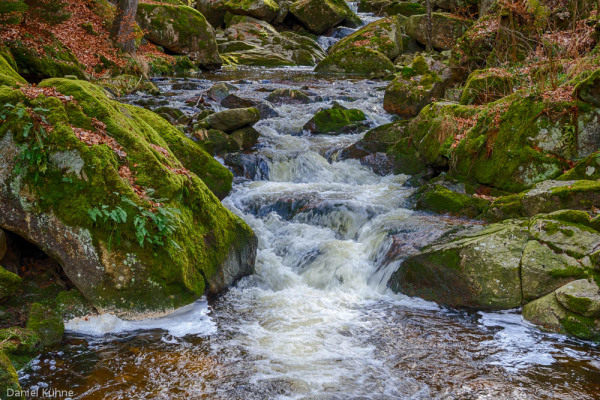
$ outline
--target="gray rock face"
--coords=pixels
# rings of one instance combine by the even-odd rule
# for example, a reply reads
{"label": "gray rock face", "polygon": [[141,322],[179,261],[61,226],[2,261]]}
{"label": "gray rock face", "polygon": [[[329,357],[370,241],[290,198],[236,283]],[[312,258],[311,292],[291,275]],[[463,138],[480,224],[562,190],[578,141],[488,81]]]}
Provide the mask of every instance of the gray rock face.
{"label": "gray rock face", "polygon": [[[439,50],[449,50],[471,25],[471,21],[443,13],[432,13],[432,20],[433,31],[432,38],[432,46]],[[415,39],[423,45],[427,45],[427,40],[426,15],[415,15],[408,18],[406,22],[406,33]]]}
{"label": "gray rock face", "polygon": [[344,0],[297,0],[290,7],[290,13],[295,17],[306,27],[312,32],[316,34],[321,34],[329,29],[334,27],[345,21],[354,26],[360,26],[360,19],[352,11]]}
{"label": "gray rock face", "polygon": [[581,279],[570,283],[556,290],[556,297],[560,304],[569,310],[587,317],[600,318],[600,290],[598,286],[595,282],[585,279]]}
{"label": "gray rock face", "polygon": [[211,127],[215,129],[227,132],[231,132],[237,129],[247,126],[251,126],[260,120],[260,113],[258,109],[253,107],[247,108],[231,109],[212,114],[208,118],[208,122]]}
{"label": "gray rock face", "polygon": [[242,277],[253,274],[255,269],[255,261],[258,243],[258,239],[255,235],[250,239],[245,239],[245,243],[232,244],[229,254],[221,268],[208,282],[207,294],[212,295],[217,294],[225,288],[229,287]]}

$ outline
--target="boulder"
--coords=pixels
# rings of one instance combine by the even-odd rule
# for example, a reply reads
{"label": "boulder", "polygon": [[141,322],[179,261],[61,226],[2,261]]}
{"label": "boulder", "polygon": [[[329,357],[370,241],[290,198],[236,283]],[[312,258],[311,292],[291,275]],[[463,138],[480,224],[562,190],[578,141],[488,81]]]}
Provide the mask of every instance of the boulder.
{"label": "boulder", "polygon": [[250,126],[249,126],[233,131],[230,135],[233,140],[234,139],[242,150],[248,150],[255,146],[258,142],[260,134],[256,129]]}
{"label": "boulder", "polygon": [[333,105],[330,109],[320,109],[302,128],[314,134],[331,134],[354,133],[366,127],[366,116],[361,110],[355,109],[347,109],[335,101]]}
{"label": "boulder", "polygon": [[352,26],[358,27],[361,23],[357,15],[352,11],[344,0],[296,0],[290,7],[290,13],[295,17],[307,28],[312,32],[316,34],[321,34],[330,29],[344,22]]}
{"label": "boulder", "polygon": [[206,94],[208,98],[217,102],[221,102],[225,98],[233,92],[239,90],[236,86],[225,82],[221,82],[212,85],[208,90]]}
{"label": "boulder", "polygon": [[242,275],[253,272],[256,237],[245,223],[222,206],[216,195],[223,197],[231,190],[232,174],[198,145],[156,114],[144,109],[110,100],[98,86],[79,80],[51,79],[30,90],[27,97],[21,90],[1,90],[0,97],[2,104],[9,102],[24,110],[23,120],[36,121],[34,113],[41,113],[53,127],[52,134],[42,135],[44,153],[39,165],[22,161],[21,151],[37,152],[35,135],[22,136],[22,120],[10,114],[0,128],[0,225],[33,243],[48,255],[59,261],[65,275],[99,312],[112,311],[124,317],[143,317],[162,314],[194,301],[203,295],[217,293]]}
{"label": "boulder", "polygon": [[477,6],[478,0],[432,0],[432,7],[448,11],[454,12],[460,10],[464,10],[474,6]]}
{"label": "boulder", "polygon": [[261,119],[278,117],[279,115],[270,102],[256,99],[248,98],[243,98],[238,96],[234,94],[231,94],[225,98],[221,102],[221,106],[231,109],[238,108],[242,108],[255,107],[259,110]]}
{"label": "boulder", "polygon": [[367,25],[350,35],[340,40],[331,47],[328,52],[331,55],[339,51],[346,50],[358,47],[367,48],[379,52],[387,57],[388,59],[393,60],[403,52],[402,32],[403,20],[396,15],[378,20]]}
{"label": "boulder", "polygon": [[13,294],[20,288],[22,280],[19,276],[7,270],[0,266],[0,300],[1,300]]}
{"label": "boulder", "polygon": [[521,305],[520,262],[523,249],[528,239],[528,228],[515,221],[492,225],[475,232],[468,232],[457,238],[452,238],[445,243],[443,239],[423,249],[421,253],[408,257],[391,277],[390,284],[392,289],[411,296],[416,296],[445,305],[457,307],[467,307],[481,309],[505,309],[517,307]]}
{"label": "boulder", "polygon": [[489,103],[495,101],[512,93],[513,89],[513,82],[514,78],[511,73],[503,69],[493,68],[494,69],[477,70],[470,74],[461,96],[460,103],[465,105],[472,104],[476,105]]}
{"label": "boulder", "polygon": [[315,40],[291,31],[279,32],[266,22],[249,17],[228,14],[226,18],[228,27],[219,38],[219,50],[228,64],[241,65],[268,66],[279,66],[302,65],[313,66],[325,57],[325,53]]}
{"label": "boulder", "polygon": [[582,101],[590,104],[596,107],[600,107],[600,68],[592,73],[589,77],[583,80],[576,85],[574,92],[578,99]]}
{"label": "boulder", "polygon": [[15,70],[9,61],[7,61],[0,53],[0,86],[4,85],[11,86],[16,86],[20,84],[28,84]]}
{"label": "boulder", "polygon": [[35,333],[43,346],[51,346],[61,342],[64,332],[65,327],[62,318],[53,310],[38,303],[33,303],[30,310],[27,322],[27,329]]}
{"label": "boulder", "polygon": [[[0,392],[3,393],[3,396],[10,391],[19,392],[21,389],[19,382],[17,373],[9,358],[3,353],[5,352],[0,351]],[[11,400],[17,397],[12,397],[12,396],[6,398]]]}
{"label": "boulder", "polygon": [[[439,98],[443,96],[450,77],[448,71],[440,65],[441,63],[430,58],[428,59],[422,56],[416,56],[409,67],[404,67],[401,72],[386,88],[384,96],[383,106],[387,112],[397,114],[405,118],[410,118],[415,117],[428,104],[435,98]],[[436,67],[435,69],[431,68],[429,64]]]}
{"label": "boulder", "polygon": [[211,128],[228,132],[233,132],[233,131],[246,126],[251,126],[260,120],[260,114],[257,108],[251,107],[249,108],[241,108],[226,110],[212,114],[208,118],[208,123]]}
{"label": "boulder", "polygon": [[562,306],[571,311],[587,317],[600,318],[600,289],[596,282],[585,279],[581,279],[569,283],[557,289],[555,293],[557,299]]}
{"label": "boulder", "polygon": [[281,12],[278,2],[271,0],[198,0],[196,3],[196,9],[201,12],[214,27],[220,27],[225,23],[227,14],[253,17],[259,20],[270,22],[274,20]]}
{"label": "boulder", "polygon": [[407,17],[413,15],[417,15],[426,13],[426,9],[424,5],[419,2],[412,1],[384,0],[360,0],[358,6],[358,11],[363,12],[371,12],[380,15],[398,15]]}
{"label": "boulder", "polygon": [[[432,25],[433,29],[431,43],[434,48],[440,50],[451,50],[458,38],[462,36],[472,24],[472,21],[454,15],[443,13],[432,13]],[[421,15],[414,15],[408,18],[405,25],[407,34],[415,39],[423,45],[427,45],[427,19],[425,14]]]}
{"label": "boulder", "polygon": [[600,180],[600,151],[596,151],[575,164],[575,166],[568,171],[557,179],[565,181],[574,180]]}
{"label": "boulder", "polygon": [[194,132],[194,137],[202,142],[203,148],[210,154],[214,156],[219,155],[240,151],[240,147],[237,141],[230,135],[222,131],[213,129],[199,129]]}
{"label": "boulder", "polygon": [[310,103],[310,99],[306,93],[300,90],[296,89],[277,89],[269,94],[266,99],[272,103],[277,105],[286,104],[306,104]]}
{"label": "boulder", "polygon": [[366,77],[384,77],[395,72],[394,66],[388,57],[378,51],[367,48],[359,47],[340,50],[329,55],[314,68],[316,72],[354,75]]}
{"label": "boulder", "polygon": [[221,66],[222,61],[218,53],[215,32],[213,28],[199,11],[186,6],[159,4],[139,3],[136,20],[141,29],[146,33],[146,38],[151,42],[157,44],[174,53],[187,56],[201,67],[207,69],[214,69]]}
{"label": "boulder", "polygon": [[410,198],[414,202],[416,210],[423,210],[443,214],[448,213],[473,218],[479,216],[486,208],[490,202],[482,198],[466,194],[464,191],[457,191],[436,183],[431,183],[423,186],[416,191]]}

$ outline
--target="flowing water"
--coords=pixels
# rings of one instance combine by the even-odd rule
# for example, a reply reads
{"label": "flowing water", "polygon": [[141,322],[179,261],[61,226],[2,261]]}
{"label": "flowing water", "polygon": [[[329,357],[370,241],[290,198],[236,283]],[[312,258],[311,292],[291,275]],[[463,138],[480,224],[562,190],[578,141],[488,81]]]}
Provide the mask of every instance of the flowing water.
{"label": "flowing water", "polygon": [[241,97],[265,98],[269,90],[280,88],[302,88],[312,96],[310,105],[284,105],[276,107],[279,116],[262,120],[255,126],[262,134],[257,152],[243,156],[244,177],[236,177],[233,192],[222,202],[252,227],[260,240],[255,274],[241,280],[235,287],[209,304],[202,300],[162,319],[130,322],[106,315],[68,323],[66,340],[58,350],[39,357],[19,374],[25,389],[46,388],[74,391],[73,399],[548,399],[592,399],[600,397],[600,349],[596,346],[545,333],[525,322],[516,311],[497,313],[471,313],[440,308],[435,304],[389,292],[385,284],[402,259],[454,227],[475,222],[414,212],[405,203],[412,189],[404,184],[408,176],[378,176],[354,160],[333,161],[338,150],[358,140],[362,135],[319,136],[302,133],[302,127],[320,107],[330,106],[333,101],[365,111],[372,127],[391,121],[381,107],[385,83],[363,80],[333,79],[312,74],[309,69],[240,69],[210,74],[187,81],[198,86],[193,90],[173,90],[171,79],[156,81],[166,95],[158,99],[191,114],[195,111],[184,100],[201,94],[216,81],[227,81],[237,86]]}

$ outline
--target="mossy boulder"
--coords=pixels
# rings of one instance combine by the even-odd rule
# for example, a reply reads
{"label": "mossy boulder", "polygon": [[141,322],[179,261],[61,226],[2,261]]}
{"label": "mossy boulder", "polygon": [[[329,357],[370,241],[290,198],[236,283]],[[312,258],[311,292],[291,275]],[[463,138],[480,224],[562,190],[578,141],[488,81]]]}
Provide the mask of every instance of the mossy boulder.
{"label": "mossy boulder", "polygon": [[44,41],[42,48],[43,53],[39,52],[27,44],[19,40],[11,41],[5,43],[13,56],[17,66],[17,71],[19,75],[31,82],[38,82],[44,79],[54,77],[63,77],[69,75],[75,76],[80,79],[88,79],[85,70],[85,66],[80,63],[70,49],[63,45],[59,40],[51,36]]}
{"label": "mossy boulder", "polygon": [[495,101],[512,93],[513,87],[513,82],[514,78],[511,73],[505,70],[494,68],[495,69],[478,70],[474,71],[469,77],[467,81],[461,96],[460,103],[465,105],[472,104],[485,104]]}
{"label": "mossy boulder", "polygon": [[361,47],[354,47],[352,48],[344,49],[336,52],[329,55],[314,68],[316,72],[354,75],[366,77],[384,77],[396,71],[390,59],[380,52],[372,49]]}
{"label": "mossy boulder", "polygon": [[393,60],[402,53],[403,49],[402,35],[403,19],[395,15],[378,20],[367,25],[350,35],[342,39],[333,45],[328,51],[330,55],[336,52],[357,47],[368,48],[381,53],[391,60]]}
{"label": "mossy boulder", "polygon": [[255,107],[259,110],[261,119],[268,118],[278,117],[279,115],[270,102],[262,100],[251,98],[245,98],[238,96],[234,94],[230,94],[221,101],[221,106],[231,109],[238,108],[242,108]]}
{"label": "mossy boulder", "polygon": [[580,279],[565,285],[556,290],[556,296],[558,301],[567,309],[587,317],[600,318],[600,289],[596,282],[585,279]]}
{"label": "mossy boulder", "polygon": [[[431,43],[433,47],[439,50],[450,50],[454,46],[456,42],[467,30],[472,25],[472,21],[451,14],[441,13],[432,13],[432,24],[433,30],[431,39]],[[423,45],[427,45],[427,18],[425,14],[422,15],[414,15],[408,18],[405,24],[406,33]]]}
{"label": "mossy boulder", "polygon": [[219,50],[228,64],[237,65],[268,66],[282,66],[301,65],[314,66],[325,57],[325,53],[315,40],[291,31],[279,32],[267,22],[245,16],[227,14],[227,28],[219,38]]}
{"label": "mossy boulder", "polygon": [[18,290],[21,284],[21,278],[17,275],[7,270],[0,266],[0,301],[6,297],[14,293]]}
{"label": "mossy boulder", "polygon": [[453,12],[468,9],[477,5],[480,0],[432,0],[432,6],[436,8]]}
{"label": "mossy boulder", "polygon": [[330,29],[344,22],[349,25],[358,27],[361,23],[359,18],[350,8],[344,0],[296,0],[290,7],[289,12],[301,22],[307,29],[316,34],[321,34]]}
{"label": "mossy boulder", "polygon": [[438,184],[427,184],[418,189],[411,197],[417,209],[443,214],[447,213],[474,218],[480,215],[486,208],[489,204],[488,200],[459,192]]}
{"label": "mossy boulder", "polygon": [[[100,311],[112,311],[124,316],[139,316],[160,314],[193,301],[204,294],[217,293],[243,275],[252,273],[257,239],[245,223],[222,206],[215,194],[224,197],[231,188],[232,174],[203,150],[201,146],[185,136],[162,118],[150,111],[109,100],[98,86],[79,80],[53,79],[42,83],[27,96],[22,91],[0,86],[0,104],[12,103],[16,110],[25,109],[22,119],[12,113],[0,129],[0,153],[4,163],[0,175],[0,225],[34,243],[47,254],[58,260],[67,276],[93,306]],[[34,113],[42,113],[49,126],[42,131],[34,125],[36,135],[24,135],[24,127],[40,118]],[[26,154],[37,154],[35,136],[44,142],[44,154],[35,165],[28,163]]]}
{"label": "mossy boulder", "polygon": [[0,350],[0,394],[1,392],[3,397],[11,400],[20,397],[10,396],[6,396],[7,393],[12,392],[12,393],[21,391],[21,387],[18,380],[18,376],[16,371],[9,358]]}
{"label": "mossy boulder", "polygon": [[408,295],[421,297],[444,305],[482,309],[506,309],[520,306],[521,302],[520,262],[522,253],[528,238],[528,228],[517,221],[513,221],[500,224],[495,224],[474,232],[468,232],[458,238],[442,239],[423,249],[421,253],[408,257],[391,277],[390,284],[392,289]]}
{"label": "mossy boulder", "polygon": [[148,40],[165,48],[174,53],[187,56],[201,67],[207,69],[214,69],[221,66],[222,61],[218,53],[215,31],[201,13],[194,9],[186,6],[140,3],[137,11],[136,20],[140,27],[145,33]]}
{"label": "mossy boulder", "polygon": [[583,159],[581,161],[577,162],[575,166],[556,179],[565,181],[574,180],[600,180],[600,151],[596,151]]}
{"label": "mossy boulder", "polygon": [[428,104],[435,98],[439,98],[443,96],[447,82],[436,72],[431,70],[423,56],[417,56],[409,67],[404,67],[401,72],[386,88],[383,103],[384,108],[387,112],[397,114],[405,118],[410,118],[414,117]]}
{"label": "mossy boulder", "polygon": [[464,34],[457,39],[456,43],[452,48],[450,60],[454,80],[462,82],[475,70],[482,69],[489,67],[497,66],[495,60],[491,56],[494,51],[498,34],[498,29],[497,16],[489,16],[475,22]]}
{"label": "mossy boulder", "polygon": [[0,54],[0,86],[3,85],[12,86],[16,86],[20,84],[28,84],[14,69],[13,65],[8,61]]}
{"label": "mossy boulder", "polygon": [[590,104],[597,107],[600,107],[600,68],[599,70],[594,71],[591,75],[576,85],[574,92],[578,99],[582,101]]}
{"label": "mossy boulder", "polygon": [[243,127],[253,125],[260,120],[260,113],[257,108],[251,107],[249,108],[239,108],[221,111],[210,115],[207,120],[210,127],[214,129],[230,132]]}
{"label": "mossy boulder", "polygon": [[419,2],[415,1],[380,0],[360,0],[358,4],[358,11],[363,12],[371,12],[380,15],[398,15],[407,17],[413,15],[417,15],[426,13],[426,9],[424,5]]}
{"label": "mossy boulder", "polygon": [[250,16],[267,22],[270,22],[278,16],[280,8],[277,2],[273,0],[222,0],[224,6],[227,11],[233,14]]}
{"label": "mossy boulder", "polygon": [[204,149],[210,154],[214,156],[217,155],[221,155],[233,152],[237,152],[240,150],[240,146],[236,140],[230,135],[222,131],[213,129],[199,129],[194,132],[194,137],[201,142]]}
{"label": "mossy boulder", "polygon": [[34,303],[31,307],[27,322],[27,329],[35,333],[43,346],[51,346],[61,342],[64,334],[64,324],[61,317],[55,311],[44,306],[38,303]]}
{"label": "mossy boulder", "polygon": [[207,97],[215,101],[219,102],[232,93],[239,90],[236,86],[225,82],[220,82],[211,86],[206,93]]}
{"label": "mossy boulder", "polygon": [[243,150],[249,150],[257,144],[260,137],[260,133],[254,128],[249,126],[233,131],[230,135],[233,140],[235,140],[239,147]]}
{"label": "mossy boulder", "polygon": [[61,291],[56,298],[55,302],[56,304],[56,310],[64,321],[90,314],[93,312],[93,308],[89,303],[87,299],[82,295],[80,291],[75,288],[67,291]]}
{"label": "mossy boulder", "polygon": [[363,111],[356,109],[348,109],[342,106],[338,103],[334,102],[333,106],[328,109],[321,109],[304,125],[304,129],[314,134],[338,134],[355,132],[366,127],[366,117]]}
{"label": "mossy boulder", "polygon": [[268,95],[266,99],[272,103],[277,105],[286,104],[306,104],[310,103],[310,99],[308,95],[304,91],[296,89],[277,89]]}

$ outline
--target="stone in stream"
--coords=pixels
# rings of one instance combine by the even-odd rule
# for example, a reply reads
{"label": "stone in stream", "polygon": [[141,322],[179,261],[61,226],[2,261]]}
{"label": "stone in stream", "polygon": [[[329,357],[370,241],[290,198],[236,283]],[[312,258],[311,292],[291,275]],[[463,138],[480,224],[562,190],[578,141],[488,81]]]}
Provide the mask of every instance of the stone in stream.
{"label": "stone in stream", "polygon": [[239,108],[221,111],[208,116],[207,121],[211,128],[228,132],[232,132],[240,128],[253,125],[260,120],[260,113],[258,109],[254,107],[248,108]]}
{"label": "stone in stream", "polygon": [[233,92],[239,90],[236,86],[225,82],[221,82],[215,84],[210,87],[206,93],[207,97],[212,100],[219,102],[228,96]]}
{"label": "stone in stream", "polygon": [[222,62],[218,52],[214,28],[209,24],[201,13],[194,9],[183,5],[175,5],[140,3],[137,10],[136,20],[150,42],[160,45],[174,53],[186,55],[204,69],[214,69],[220,67]]}
{"label": "stone in stream", "polygon": [[345,0],[296,0],[290,7],[289,12],[295,17],[307,28],[313,33],[320,34],[344,22],[352,26],[357,27],[361,25],[360,19],[350,8]]}
{"label": "stone in stream", "polygon": [[256,99],[248,98],[243,98],[238,96],[234,94],[231,94],[221,101],[221,106],[231,109],[238,108],[242,108],[255,107],[259,110],[261,119],[271,118],[278,117],[279,115],[270,102]]}
{"label": "stone in stream", "polygon": [[30,310],[26,327],[29,330],[36,334],[43,346],[51,346],[61,342],[64,332],[65,327],[62,318],[54,310],[37,303],[33,303]]}
{"label": "stone in stream", "polygon": [[285,104],[306,104],[310,103],[310,99],[306,93],[306,92],[296,89],[276,89],[267,96],[267,100],[274,104],[278,105]]}
{"label": "stone in stream", "polygon": [[363,111],[356,109],[348,109],[342,106],[338,103],[334,102],[332,107],[328,109],[320,109],[302,128],[314,134],[330,134],[355,133],[366,128],[366,117]]}
{"label": "stone in stream", "polygon": [[[98,312],[111,312],[130,318],[160,315],[194,301],[204,295],[217,293],[242,276],[253,272],[257,241],[251,229],[239,218],[224,208],[219,200],[231,191],[232,174],[198,145],[152,111],[108,99],[100,87],[82,80],[52,79],[41,82],[38,86],[47,95],[34,98],[4,86],[0,96],[2,103],[23,104],[27,116],[39,106],[46,110],[54,130],[44,137],[43,169],[20,161],[19,155],[23,145],[32,144],[35,136],[16,138],[22,121],[11,113],[0,128],[0,158],[4,161],[0,178],[0,226],[23,237],[60,262],[60,269]],[[46,329],[39,319],[32,319],[31,328]],[[51,94],[55,90],[65,97],[60,99]],[[169,199],[157,205],[157,198]]]}

